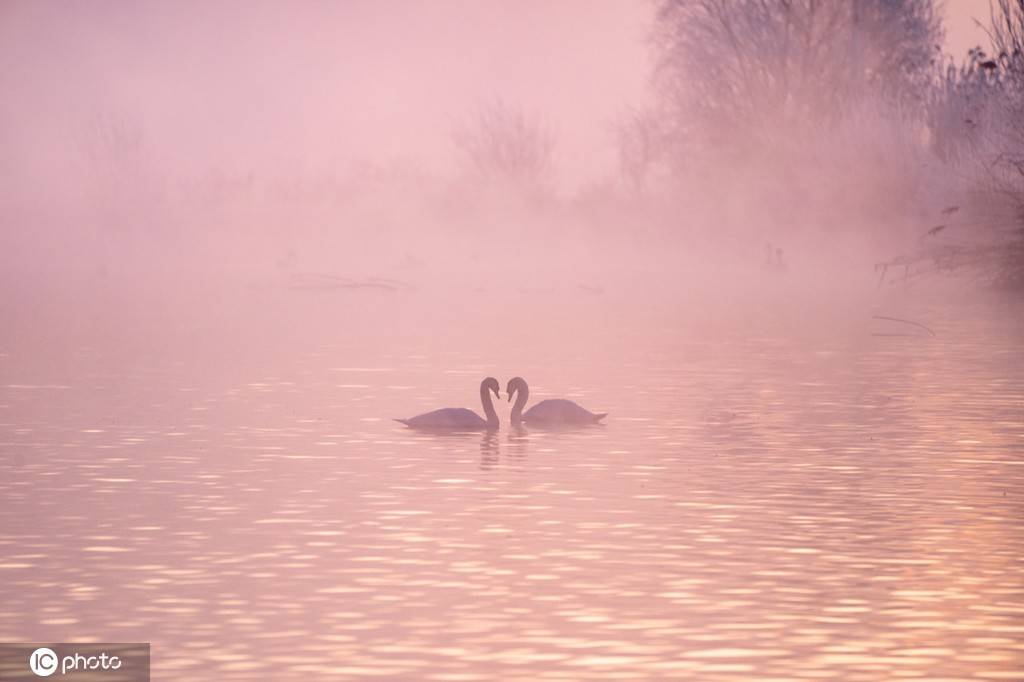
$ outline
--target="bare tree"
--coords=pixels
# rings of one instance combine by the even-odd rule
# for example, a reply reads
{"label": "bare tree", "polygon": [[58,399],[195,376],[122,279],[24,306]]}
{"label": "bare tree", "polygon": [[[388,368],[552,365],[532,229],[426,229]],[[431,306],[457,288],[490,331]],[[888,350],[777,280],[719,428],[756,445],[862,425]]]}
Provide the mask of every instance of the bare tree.
{"label": "bare tree", "polygon": [[144,142],[141,129],[126,118],[107,115],[95,115],[82,122],[76,129],[76,138],[88,169],[98,181],[106,183],[123,183],[130,179],[140,171],[144,154]]}
{"label": "bare tree", "polygon": [[100,220],[109,228],[123,228],[152,223],[151,219],[143,220],[143,213],[157,204],[163,196],[163,178],[157,173],[141,127],[131,117],[107,114],[97,114],[79,121],[72,129],[73,142],[79,147],[79,157],[85,176],[85,188]]}
{"label": "bare tree", "polygon": [[499,100],[488,106],[482,108],[472,120],[456,128],[452,135],[453,141],[473,168],[485,181],[524,190],[535,191],[544,187],[549,181],[553,163],[554,136],[543,121]]}
{"label": "bare tree", "polygon": [[614,130],[616,137],[620,171],[636,194],[643,193],[654,167],[664,160],[664,146],[666,135],[655,113],[648,110],[632,111],[617,122]]}
{"label": "bare tree", "polygon": [[841,116],[848,101],[870,93],[897,102],[920,99],[927,90],[942,31],[932,0],[660,0],[655,38],[660,55],[657,77],[662,96],[689,127],[713,142],[742,137],[768,141],[786,124],[792,126],[827,125]]}

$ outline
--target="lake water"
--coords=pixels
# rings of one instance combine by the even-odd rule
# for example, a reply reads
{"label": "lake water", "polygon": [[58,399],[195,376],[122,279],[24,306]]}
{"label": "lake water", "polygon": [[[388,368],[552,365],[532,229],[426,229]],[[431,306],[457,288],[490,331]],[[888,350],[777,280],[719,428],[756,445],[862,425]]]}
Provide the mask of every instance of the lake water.
{"label": "lake water", "polygon": [[[419,293],[319,292],[256,288],[242,295],[77,293],[7,303],[0,352],[0,641],[151,641],[155,679],[306,680],[316,676],[437,681],[584,679],[1024,679],[1024,306],[998,297],[949,303],[914,297],[813,299],[798,293],[722,300],[712,308],[690,301],[642,305],[583,290],[461,301]],[[604,426],[567,432],[511,431],[504,402],[497,434],[421,435],[390,421],[447,405],[478,409],[477,386],[487,375],[530,380],[532,400],[564,396],[610,416]],[[912,319],[935,331],[878,319],[874,314]]]}

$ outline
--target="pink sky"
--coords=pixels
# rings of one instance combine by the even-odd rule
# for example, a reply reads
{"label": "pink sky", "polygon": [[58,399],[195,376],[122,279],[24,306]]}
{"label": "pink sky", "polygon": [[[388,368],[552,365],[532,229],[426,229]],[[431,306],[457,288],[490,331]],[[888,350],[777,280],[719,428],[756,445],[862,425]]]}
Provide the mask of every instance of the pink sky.
{"label": "pink sky", "polygon": [[983,30],[976,23],[975,19],[987,25],[989,18],[989,0],[945,0],[946,44],[946,50],[957,56],[964,54],[969,49],[979,44],[985,45],[987,38]]}

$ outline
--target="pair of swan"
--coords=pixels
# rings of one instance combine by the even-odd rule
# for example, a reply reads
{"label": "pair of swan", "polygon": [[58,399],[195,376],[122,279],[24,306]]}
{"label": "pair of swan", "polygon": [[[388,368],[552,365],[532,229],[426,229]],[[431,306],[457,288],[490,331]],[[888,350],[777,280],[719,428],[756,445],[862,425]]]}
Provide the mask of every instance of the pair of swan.
{"label": "pair of swan", "polygon": [[[523,424],[544,427],[551,427],[595,424],[605,417],[607,413],[594,414],[572,401],[563,399],[550,399],[542,401],[523,413],[523,409],[529,397],[529,388],[524,378],[516,377],[508,381],[506,392],[510,402],[516,396],[510,419],[512,426],[519,426]],[[444,408],[406,419],[394,420],[412,428],[451,430],[495,430],[499,428],[499,420],[491,398],[491,393],[500,400],[500,385],[494,377],[488,377],[480,383],[480,397],[483,407],[485,418],[466,408]]]}

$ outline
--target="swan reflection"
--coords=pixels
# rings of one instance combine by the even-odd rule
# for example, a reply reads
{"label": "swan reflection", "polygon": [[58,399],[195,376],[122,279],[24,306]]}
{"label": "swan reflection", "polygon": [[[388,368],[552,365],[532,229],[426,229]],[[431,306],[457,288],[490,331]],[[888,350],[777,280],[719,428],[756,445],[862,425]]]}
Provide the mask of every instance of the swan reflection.
{"label": "swan reflection", "polygon": [[487,471],[492,470],[496,468],[500,461],[500,447],[497,434],[493,431],[486,431],[482,437],[480,443],[480,458],[479,469]]}

